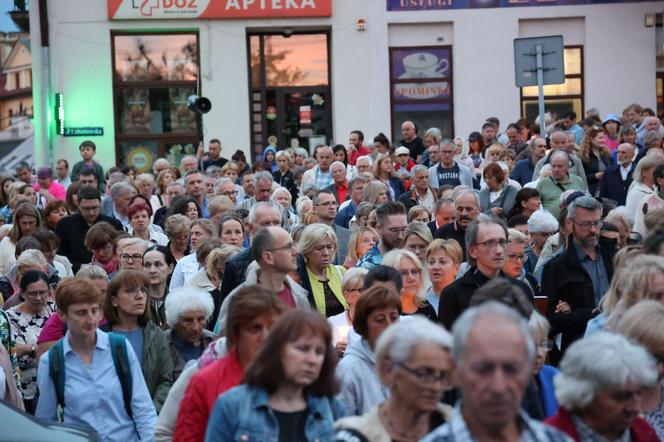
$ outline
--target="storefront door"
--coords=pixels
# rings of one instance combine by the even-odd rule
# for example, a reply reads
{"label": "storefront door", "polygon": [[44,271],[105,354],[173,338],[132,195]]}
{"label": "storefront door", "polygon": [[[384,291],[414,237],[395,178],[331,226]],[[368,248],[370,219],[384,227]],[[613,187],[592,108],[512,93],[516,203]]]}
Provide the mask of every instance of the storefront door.
{"label": "storefront door", "polygon": [[279,149],[290,147],[302,147],[311,152],[316,145],[330,143],[332,131],[328,52],[330,36],[326,33],[279,34],[257,34],[249,36],[251,91],[252,146],[255,159],[260,159],[266,145],[275,145]]}

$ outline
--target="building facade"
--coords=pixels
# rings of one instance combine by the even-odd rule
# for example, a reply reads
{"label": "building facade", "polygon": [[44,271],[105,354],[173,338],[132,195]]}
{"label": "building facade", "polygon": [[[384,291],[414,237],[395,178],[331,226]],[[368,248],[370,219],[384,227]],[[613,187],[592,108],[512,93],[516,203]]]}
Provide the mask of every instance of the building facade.
{"label": "building facade", "polygon": [[[661,81],[657,62],[661,44],[661,2],[596,3],[592,0],[573,2],[564,0],[252,0],[58,0],[56,9],[49,4],[47,24],[40,20],[39,5],[47,2],[32,2],[30,11],[35,105],[36,157],[39,164],[59,158],[78,160],[78,143],[89,138],[97,144],[98,159],[104,164],[131,164],[145,171],[158,156],[168,156],[176,165],[183,154],[195,151],[199,139],[220,138],[226,158],[238,149],[254,160],[267,145],[312,147],[324,143],[346,143],[350,130],[361,129],[369,138],[381,131],[396,142],[400,138],[399,124],[412,118],[422,131],[428,127],[440,127],[446,136],[466,136],[491,115],[507,123],[524,116],[532,119],[537,112],[537,88],[516,88],[513,41],[517,38],[562,34],[565,47],[565,84],[546,86],[547,110],[562,111],[574,108],[581,117],[586,108],[598,108],[601,114],[618,113],[633,101],[656,109]],[[211,99],[212,109],[199,120],[187,107],[186,98],[194,93]],[[62,100],[56,109],[55,96]]]}

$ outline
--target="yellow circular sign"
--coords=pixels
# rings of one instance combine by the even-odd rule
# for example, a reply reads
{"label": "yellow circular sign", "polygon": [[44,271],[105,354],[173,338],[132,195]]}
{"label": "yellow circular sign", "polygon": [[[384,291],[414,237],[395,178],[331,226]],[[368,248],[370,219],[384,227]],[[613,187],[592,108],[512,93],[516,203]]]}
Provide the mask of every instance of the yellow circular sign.
{"label": "yellow circular sign", "polygon": [[140,173],[149,171],[153,163],[154,159],[152,151],[148,147],[142,146],[136,146],[127,153],[126,160],[127,164],[132,166]]}

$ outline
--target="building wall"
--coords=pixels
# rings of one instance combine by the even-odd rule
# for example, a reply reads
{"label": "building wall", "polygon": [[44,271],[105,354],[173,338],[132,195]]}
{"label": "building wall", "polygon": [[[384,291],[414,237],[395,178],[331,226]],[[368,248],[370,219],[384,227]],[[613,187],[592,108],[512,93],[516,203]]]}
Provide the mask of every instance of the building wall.
{"label": "building wall", "polygon": [[[107,21],[106,0],[58,0],[58,8],[49,8],[50,50],[39,49],[39,26],[32,25],[33,76],[39,103],[35,103],[37,131],[38,161],[64,157],[71,161],[80,159],[76,148],[83,138],[54,136],[51,127],[51,97],[56,91],[64,94],[67,126],[103,126],[105,136],[93,138],[98,145],[98,158],[105,166],[115,162],[110,30],[153,29],[197,29],[200,33],[202,92],[214,102],[211,112],[204,116],[205,138],[221,138],[226,156],[239,148],[250,154],[250,125],[246,37],[247,29],[307,26],[331,29],[332,43],[330,55],[333,109],[333,141],[345,143],[350,130],[361,129],[370,137],[380,131],[390,135],[390,97],[388,45],[453,45],[454,103],[454,128],[457,135],[466,136],[488,116],[496,116],[505,123],[520,117],[519,90],[514,86],[513,38],[562,32],[567,42],[583,42],[585,58],[585,106],[599,108],[601,113],[619,112],[629,103],[638,102],[646,106],[655,107],[655,28],[644,28],[644,14],[662,10],[660,2],[581,6],[563,6],[409,12],[386,12],[385,0],[333,0],[333,17],[305,19],[186,21]],[[367,32],[358,32],[354,26],[359,17],[367,20]],[[36,20],[38,5],[37,1],[31,7],[31,20]]]}

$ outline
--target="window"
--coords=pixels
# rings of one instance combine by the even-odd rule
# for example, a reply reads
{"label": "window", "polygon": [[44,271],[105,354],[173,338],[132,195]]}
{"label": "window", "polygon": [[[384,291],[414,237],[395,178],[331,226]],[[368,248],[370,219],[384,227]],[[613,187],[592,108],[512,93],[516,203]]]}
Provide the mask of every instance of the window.
{"label": "window", "polygon": [[389,49],[390,57],[392,142],[401,139],[400,125],[407,120],[413,121],[421,132],[427,128],[436,127],[440,128],[444,137],[450,138],[454,137],[453,110],[452,46],[424,46],[420,47],[393,47]]}
{"label": "window", "polygon": [[118,164],[133,165],[142,172],[150,169],[153,161],[162,156],[168,158],[171,164],[178,164],[183,155],[195,153],[198,140],[197,115],[188,109],[187,98],[196,92],[199,72],[198,34],[194,32],[177,33],[112,33],[113,61],[113,75],[116,143],[116,156]]}
{"label": "window", "polygon": [[656,90],[657,114],[661,119],[664,115],[664,27],[663,29],[664,14],[661,13],[656,15],[656,27],[655,31],[656,33]]}
{"label": "window", "polygon": [[[565,80],[563,84],[544,86],[545,108],[547,112],[552,111],[561,116],[567,111],[572,110],[579,116],[583,115],[584,104],[583,100],[584,92],[583,67],[583,46],[566,46],[564,50]],[[531,122],[534,122],[538,115],[538,86],[528,86],[521,89],[521,116]]]}

